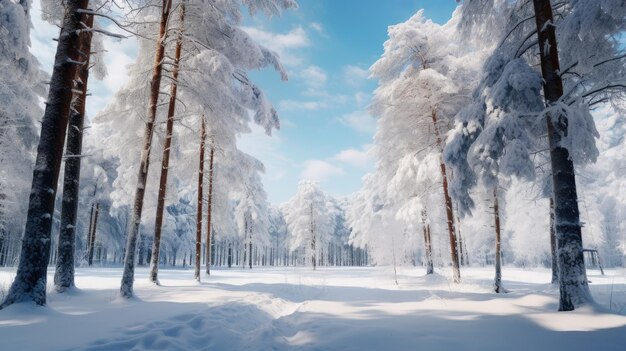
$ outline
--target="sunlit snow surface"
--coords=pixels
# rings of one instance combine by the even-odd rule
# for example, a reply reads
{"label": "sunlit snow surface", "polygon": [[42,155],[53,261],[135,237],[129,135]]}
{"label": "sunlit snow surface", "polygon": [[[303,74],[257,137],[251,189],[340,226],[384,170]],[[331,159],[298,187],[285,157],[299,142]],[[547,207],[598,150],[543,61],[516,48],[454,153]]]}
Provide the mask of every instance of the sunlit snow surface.
{"label": "sunlit snow surface", "polygon": [[[47,309],[28,304],[14,305],[0,312],[0,343],[3,350],[372,350],[622,350],[626,342],[626,270],[609,270],[604,277],[595,270],[588,272],[596,305],[565,313],[556,312],[558,290],[549,284],[550,271],[542,269],[503,268],[504,286],[511,291],[503,296],[491,292],[493,269],[488,267],[462,269],[463,283],[458,286],[448,281],[449,271],[440,271],[442,275],[424,277],[422,268],[400,268],[399,286],[394,286],[391,268],[324,268],[315,271],[302,268],[271,269],[267,268],[216,270],[200,284],[193,282],[193,270],[160,269],[161,287],[150,286],[145,267],[137,270],[135,287],[138,298],[126,302],[117,297],[121,273],[119,268],[77,269],[77,284],[81,289],[67,294],[50,293]],[[6,289],[14,274],[9,268],[0,271],[0,286]]]}

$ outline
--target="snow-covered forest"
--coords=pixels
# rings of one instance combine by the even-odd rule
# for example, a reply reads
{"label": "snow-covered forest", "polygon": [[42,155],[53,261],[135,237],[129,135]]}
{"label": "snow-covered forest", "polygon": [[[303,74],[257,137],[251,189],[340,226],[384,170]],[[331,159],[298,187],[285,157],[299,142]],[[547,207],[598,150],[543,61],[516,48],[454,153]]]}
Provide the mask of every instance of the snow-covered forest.
{"label": "snow-covered forest", "polygon": [[[534,349],[623,350],[626,317],[626,2],[622,0],[449,0],[445,21],[429,17],[440,4],[418,4],[418,10],[389,1],[404,21],[387,23],[386,40],[375,43],[376,57],[363,57],[364,69],[352,66],[350,83],[363,114],[373,119],[369,144],[348,149],[366,161],[357,192],[328,191],[329,181],[346,173],[324,161],[304,162],[324,166],[330,180],[302,171],[287,200],[271,201],[267,168],[275,161],[244,145],[249,136],[264,133],[263,140],[285,139],[281,126],[314,135],[317,144],[304,146],[299,152],[311,154],[332,144],[334,136],[323,130],[299,127],[283,115],[342,105],[342,98],[321,90],[340,81],[314,64],[303,70],[286,48],[311,45],[305,29],[330,42],[332,23],[303,23],[312,14],[333,12],[333,3],[300,0],[0,0],[0,343],[2,349],[177,350],[403,349],[450,350]],[[276,92],[294,90],[294,78],[306,87],[305,98],[325,98],[332,103],[298,105]],[[133,54],[127,66],[110,59],[112,44],[128,46]],[[269,26],[289,15],[301,22],[290,31],[269,34]],[[32,38],[51,27],[49,53]],[[365,12],[370,5],[353,0],[348,9]],[[115,89],[105,94],[98,83],[115,80]],[[341,13],[348,27],[368,26]],[[343,59],[339,55],[319,55],[320,62]]]}

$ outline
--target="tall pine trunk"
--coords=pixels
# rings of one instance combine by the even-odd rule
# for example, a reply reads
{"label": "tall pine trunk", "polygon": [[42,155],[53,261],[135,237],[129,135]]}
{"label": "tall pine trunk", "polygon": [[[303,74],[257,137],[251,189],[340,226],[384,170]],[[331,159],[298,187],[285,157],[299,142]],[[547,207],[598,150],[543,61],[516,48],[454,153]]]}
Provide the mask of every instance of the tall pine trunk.
{"label": "tall pine trunk", "polygon": [[[556,240],[559,274],[559,284],[560,292],[559,311],[568,311],[573,310],[578,306],[591,302],[592,298],[590,293],[584,263],[581,227],[577,197],[574,166],[567,149],[561,146],[561,137],[566,134],[568,121],[566,114],[557,116],[549,116],[547,123],[552,171]],[[561,80],[557,44],[551,4],[550,0],[533,0],[541,60],[541,67],[544,84],[544,96],[548,107],[558,102],[563,94],[563,85]]]}
{"label": "tall pine trunk", "polygon": [[[60,232],[58,242],[57,258],[54,282],[56,291],[62,292],[75,286],[74,276],[75,256],[75,242],[79,193],[80,171],[86,101],[89,75],[89,66],[91,51],[91,43],[93,34],[89,29],[80,34],[80,49],[84,62],[78,71],[75,89],[81,92],[74,99],[70,109],[69,123],[67,133],[66,158],[64,174]],[[93,28],[94,15],[85,15],[85,24],[88,29]]]}
{"label": "tall pine trunk", "polygon": [[453,276],[453,280],[456,284],[460,282],[460,272],[458,252],[457,246],[455,226],[452,200],[449,194],[447,173],[445,164],[443,160],[443,142],[438,127],[438,120],[436,111],[432,110],[431,115],[437,144],[440,151],[440,168],[442,179],[442,185],[444,196],[444,202],[446,209],[447,223],[449,236]]}
{"label": "tall pine trunk", "polygon": [[206,251],[206,267],[205,272],[208,276],[210,274],[211,258],[212,228],[212,207],[213,193],[214,171],[214,158],[215,148],[212,142],[210,151],[209,164],[209,185],[208,194],[207,217],[207,235],[206,244],[207,242]]}
{"label": "tall pine trunk", "polygon": [[422,220],[424,235],[425,250],[426,262],[426,274],[428,275],[434,273],[434,267],[432,253],[432,245],[430,227],[427,216],[427,211],[422,209]]}
{"label": "tall pine trunk", "polygon": [[497,293],[501,293],[506,291],[502,286],[501,261],[501,228],[499,206],[497,186],[493,190],[493,203],[494,217],[495,239],[495,268],[494,291]]}
{"label": "tall pine trunk", "polygon": [[185,3],[183,2],[181,8],[180,22],[181,27],[179,33],[176,44],[172,78],[166,126],[166,136],[164,141],[162,161],[155,219],[155,229],[150,266],[150,280],[152,283],[159,284],[158,277],[159,258],[163,219],[165,204],[165,199],[167,192],[167,184],[169,169],[170,152],[172,143],[174,119],[177,95],[178,78],[180,67],[180,60],[182,49],[185,12]]}
{"label": "tall pine trunk", "polygon": [[129,227],[124,262],[124,270],[120,290],[121,297],[131,298],[133,294],[134,273],[136,244],[140,226],[146,185],[149,167],[150,153],[161,81],[168,21],[172,3],[172,0],[163,0],[161,10],[160,27],[159,36],[156,43],[156,50],[150,89],[148,113],[144,131],[143,145],[140,159],[135,196],[132,211],[132,218]]}
{"label": "tall pine trunk", "polygon": [[202,248],[201,244],[202,236],[202,224],[203,190],[205,145],[206,135],[206,129],[204,116],[201,116],[201,137],[199,155],[198,187],[197,202],[196,229],[195,259],[195,271],[194,275],[196,281],[200,282],[201,278],[201,264]]}
{"label": "tall pine trunk", "polygon": [[19,302],[32,301],[39,305],[46,305],[47,268],[50,252],[52,219],[54,211],[56,193],[72,97],[72,88],[80,60],[79,49],[80,44],[79,31],[82,27],[82,16],[77,10],[88,8],[88,0],[66,0],[65,5],[65,13],[58,41],[48,96],[44,113],[34,169],[27,216],[17,273],[4,301],[0,305],[0,309]]}

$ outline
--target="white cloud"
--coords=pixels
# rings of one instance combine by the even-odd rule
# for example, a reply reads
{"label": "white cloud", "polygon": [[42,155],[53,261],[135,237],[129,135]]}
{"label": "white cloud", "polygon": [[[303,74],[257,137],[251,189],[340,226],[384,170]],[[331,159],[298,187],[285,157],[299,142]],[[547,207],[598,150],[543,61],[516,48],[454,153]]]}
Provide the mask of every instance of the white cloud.
{"label": "white cloud", "polygon": [[320,101],[305,101],[287,100],[283,100],[279,102],[279,110],[284,111],[295,111],[304,110],[313,111],[323,109],[328,107],[327,103]]}
{"label": "white cloud", "polygon": [[301,174],[301,178],[304,179],[318,181],[324,181],[332,177],[336,176],[340,176],[344,174],[344,170],[323,160],[309,160],[304,163],[305,170]]}
{"label": "white cloud", "polygon": [[373,134],[376,130],[376,120],[370,115],[366,111],[360,110],[346,114],[340,117],[340,121],[344,124],[348,126],[358,132],[362,133]]}
{"label": "white cloud", "polygon": [[367,105],[368,105],[371,98],[370,94],[368,93],[362,92],[358,92],[354,94],[354,99],[358,107],[363,107]]}
{"label": "white cloud", "polygon": [[353,86],[357,86],[361,85],[365,83],[369,76],[369,70],[353,65],[347,65],[343,67],[343,79],[345,83]]}
{"label": "white cloud", "polygon": [[324,86],[327,80],[327,75],[325,71],[319,67],[314,65],[312,65],[304,69],[299,75],[304,79],[304,83],[309,87],[318,89]]}
{"label": "white cloud", "polygon": [[371,147],[371,145],[364,145],[361,150],[353,149],[346,149],[341,151],[333,157],[333,161],[334,160],[359,168],[363,170],[370,170],[373,166],[373,157],[369,154],[369,150]]}
{"label": "white cloud", "polygon": [[275,33],[252,27],[240,27],[256,41],[262,45],[276,52],[280,56],[281,62],[287,65],[299,65],[303,60],[293,52],[296,49],[302,48],[310,46],[310,41],[306,32],[300,25],[285,34]]}
{"label": "white cloud", "polygon": [[323,34],[325,33],[324,28],[322,24],[317,22],[313,22],[309,24],[309,27],[317,32],[321,34]]}

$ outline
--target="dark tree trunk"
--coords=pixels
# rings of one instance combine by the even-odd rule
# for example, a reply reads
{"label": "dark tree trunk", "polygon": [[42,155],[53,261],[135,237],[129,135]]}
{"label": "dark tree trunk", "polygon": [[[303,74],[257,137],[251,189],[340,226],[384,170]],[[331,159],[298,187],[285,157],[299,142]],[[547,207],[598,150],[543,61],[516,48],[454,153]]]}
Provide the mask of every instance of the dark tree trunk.
{"label": "dark tree trunk", "polygon": [[[568,121],[566,114],[557,116],[549,116],[547,123],[552,171],[556,239],[559,273],[559,284],[560,292],[559,311],[568,311],[573,310],[578,306],[591,302],[592,298],[589,289],[584,262],[581,227],[578,208],[574,166],[567,149],[561,146],[561,137],[566,134]],[[561,80],[557,44],[551,4],[550,0],[533,0],[541,60],[541,66],[544,83],[544,96],[548,106],[557,103],[563,94],[563,85]]]}
{"label": "dark tree trunk", "polygon": [[[84,122],[89,74],[89,66],[91,50],[91,42],[93,34],[90,30],[80,34],[81,40],[80,49],[84,62],[77,73],[76,89],[81,93],[75,98],[71,107],[67,135],[66,157],[63,186],[63,191],[61,215],[61,225],[59,237],[56,267],[54,281],[56,291],[62,292],[75,286],[74,276],[75,256],[75,242],[79,193],[80,172]],[[93,27],[94,15],[85,15],[85,24],[89,29]]]}
{"label": "dark tree trunk", "polygon": [[229,242],[228,249],[228,259],[227,264],[228,262],[228,268],[232,268],[232,247],[230,243]]}
{"label": "dark tree trunk", "polygon": [[94,195],[93,193],[94,202],[92,202],[89,220],[89,224],[88,231],[86,235],[86,239],[85,254],[84,259],[87,259],[88,251],[90,244],[92,228],[93,228],[93,222],[95,207],[95,201],[96,189],[94,186]]}
{"label": "dark tree trunk", "polygon": [[172,3],[172,0],[163,0],[161,12],[159,36],[156,45],[156,50],[150,89],[150,93],[148,111],[148,115],[145,126],[143,144],[138,173],[136,190],[132,212],[132,218],[129,227],[124,263],[124,270],[120,290],[121,296],[125,298],[131,298],[133,294],[134,272],[136,244],[140,226],[143,207],[143,203],[149,167],[150,154],[161,80],[168,21]]}
{"label": "dark tree trunk", "polygon": [[209,184],[208,195],[207,218],[207,236],[206,257],[207,255],[205,272],[208,276],[210,273],[211,260],[212,224],[212,199],[213,193],[214,171],[214,155],[215,149],[214,145],[211,145],[209,161]]}
{"label": "dark tree trunk", "polygon": [[432,245],[431,238],[430,227],[427,220],[427,211],[422,209],[422,219],[424,235],[426,266],[426,274],[428,275],[434,273],[434,267],[432,255]]}
{"label": "dark tree trunk", "polygon": [[501,270],[501,230],[498,195],[497,188],[498,187],[494,187],[493,192],[493,203],[495,226],[495,270],[494,291],[497,293],[502,293],[507,291],[502,287]]}
{"label": "dark tree trunk", "polygon": [[550,197],[549,207],[550,213],[549,224],[550,228],[549,233],[550,233],[551,253],[551,270],[552,272],[551,283],[555,285],[558,281],[558,262],[556,240],[555,225],[554,206],[554,202],[552,197]]}
{"label": "dark tree trunk", "polygon": [[159,258],[163,219],[167,189],[167,185],[169,170],[170,151],[173,137],[173,130],[177,93],[178,78],[180,67],[180,59],[183,41],[183,33],[185,13],[185,3],[183,2],[181,8],[181,13],[180,18],[181,22],[181,26],[176,44],[172,78],[166,126],[166,134],[164,142],[162,161],[155,219],[155,228],[150,269],[150,281],[155,284],[159,285],[158,276]]}
{"label": "dark tree trunk", "polygon": [[40,137],[34,169],[27,216],[19,263],[15,279],[10,288],[4,301],[0,305],[0,309],[19,302],[32,301],[39,305],[46,305],[47,268],[50,252],[52,219],[54,211],[56,193],[71,103],[73,83],[80,59],[79,51],[81,22],[82,16],[77,10],[88,8],[88,0],[66,0],[65,5],[66,10],[58,42],[46,106],[43,118]]}
{"label": "dark tree trunk", "polygon": [[203,185],[204,165],[206,130],[204,116],[201,116],[201,137],[199,155],[198,187],[197,202],[196,230],[195,261],[195,280],[199,282],[201,279],[201,264],[202,248],[201,244],[202,236],[202,218],[203,196]]}
{"label": "dark tree trunk", "polygon": [[438,146],[440,150],[440,168],[442,179],[442,185],[444,196],[444,203],[446,208],[447,222],[450,244],[453,275],[453,280],[456,284],[460,282],[460,272],[458,252],[455,232],[455,226],[452,200],[449,194],[447,173],[445,164],[443,160],[443,142],[438,127],[438,120],[436,111],[434,109],[431,114],[436,140]]}
{"label": "dark tree trunk", "polygon": [[98,220],[99,214],[99,202],[96,202],[94,218],[93,224],[92,231],[90,234],[89,246],[88,253],[88,266],[92,266],[93,262],[93,258],[95,243],[97,227]]}

